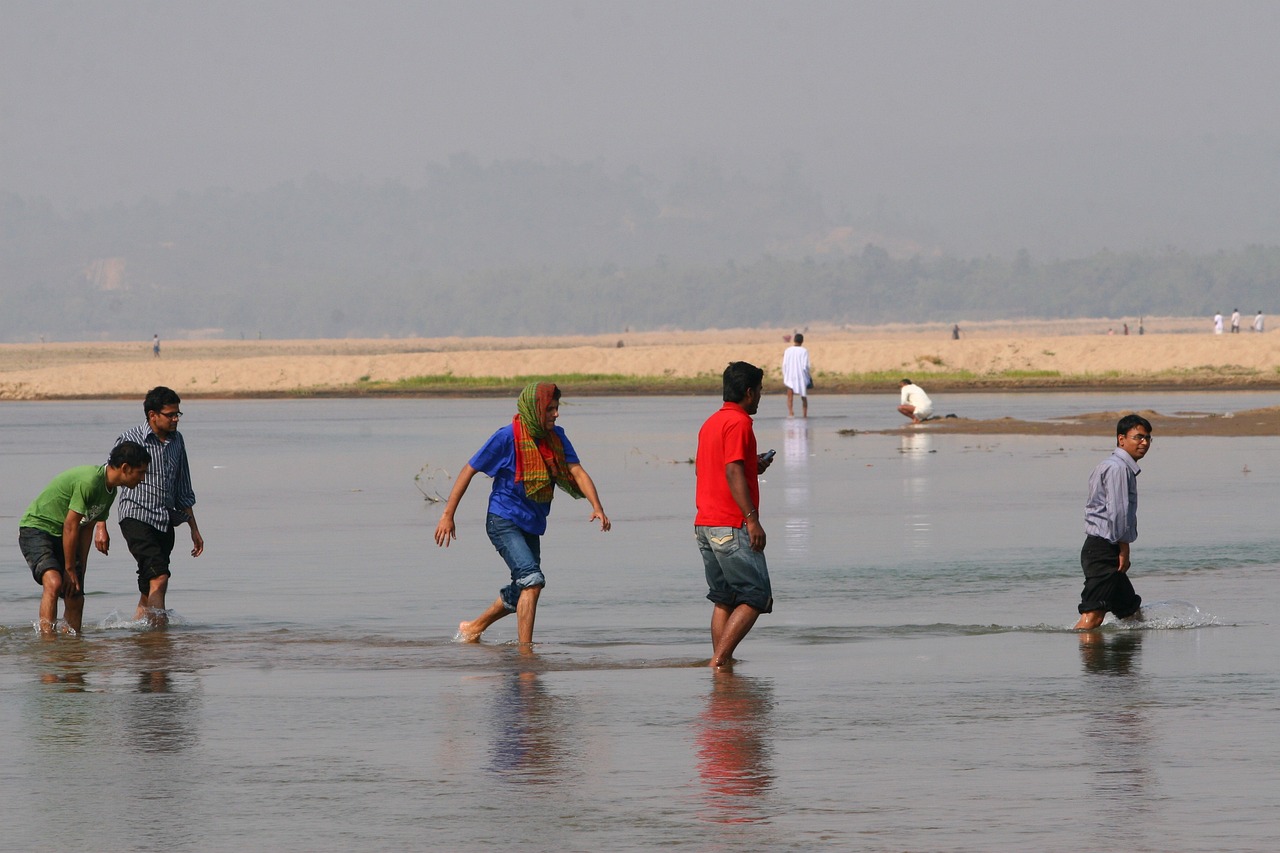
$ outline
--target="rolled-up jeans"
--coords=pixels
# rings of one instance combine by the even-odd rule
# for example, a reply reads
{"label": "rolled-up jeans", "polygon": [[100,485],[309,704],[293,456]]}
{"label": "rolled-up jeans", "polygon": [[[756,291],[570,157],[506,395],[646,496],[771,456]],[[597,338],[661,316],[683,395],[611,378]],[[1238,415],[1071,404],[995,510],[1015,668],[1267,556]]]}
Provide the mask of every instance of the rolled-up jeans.
{"label": "rolled-up jeans", "polygon": [[546,581],[540,567],[540,537],[526,532],[513,522],[503,517],[489,513],[486,522],[486,531],[495,548],[505,561],[510,571],[512,583],[500,590],[499,595],[508,611],[515,612],[521,592],[527,588],[545,586]]}

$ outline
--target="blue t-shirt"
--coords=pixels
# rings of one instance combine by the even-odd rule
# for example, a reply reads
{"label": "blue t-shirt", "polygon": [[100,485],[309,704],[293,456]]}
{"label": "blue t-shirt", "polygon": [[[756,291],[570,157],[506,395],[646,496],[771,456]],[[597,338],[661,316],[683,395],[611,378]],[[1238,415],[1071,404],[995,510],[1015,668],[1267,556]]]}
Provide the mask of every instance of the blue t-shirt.
{"label": "blue t-shirt", "polygon": [[[516,458],[513,426],[509,424],[496,431],[469,461],[471,467],[493,478],[488,508],[488,512],[509,520],[531,535],[543,535],[552,502],[538,503],[529,499],[523,484],[515,482]],[[566,462],[571,465],[579,463],[576,453],[562,428],[556,425],[555,430],[563,446]]]}

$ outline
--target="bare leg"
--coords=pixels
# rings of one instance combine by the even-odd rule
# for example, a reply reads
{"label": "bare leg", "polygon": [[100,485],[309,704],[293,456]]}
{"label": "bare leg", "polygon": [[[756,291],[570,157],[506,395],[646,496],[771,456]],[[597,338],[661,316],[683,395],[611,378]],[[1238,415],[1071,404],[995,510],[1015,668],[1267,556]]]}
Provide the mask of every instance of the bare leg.
{"label": "bare leg", "polygon": [[920,423],[920,421],[915,414],[915,406],[908,404],[903,404],[896,409],[905,416],[911,419],[913,423]]}
{"label": "bare leg", "polygon": [[56,569],[52,569],[45,572],[42,576],[42,593],[38,619],[39,633],[46,635],[53,635],[56,627],[58,601],[62,586],[62,573]]}
{"label": "bare leg", "polygon": [[84,602],[84,595],[82,591],[74,594],[68,593],[64,601],[64,617],[71,632],[77,635],[81,633]]}
{"label": "bare leg", "polygon": [[792,389],[788,387],[787,390],[787,408],[789,417],[794,417],[793,404],[793,397],[794,393]]}
{"label": "bare leg", "polygon": [[501,598],[500,596],[483,613],[474,620],[460,622],[458,629],[458,641],[470,643],[478,643],[483,632],[492,624],[510,613],[506,608]]}
{"label": "bare leg", "polygon": [[537,604],[542,587],[530,587],[522,590],[517,603],[518,640],[521,645],[527,645],[532,644],[533,631],[536,615]]}
{"label": "bare leg", "polygon": [[167,624],[166,605],[165,601],[169,576],[163,575],[150,579],[149,593],[141,594],[135,614],[135,620],[147,619],[154,627],[162,627]]}
{"label": "bare leg", "polygon": [[713,647],[713,656],[709,665],[716,668],[731,666],[734,650],[750,631],[761,612],[747,604],[741,604],[733,608],[716,603],[713,609],[711,628]]}
{"label": "bare leg", "polygon": [[1075,630],[1093,630],[1100,626],[1105,616],[1105,610],[1095,610],[1083,613],[1074,627]]}
{"label": "bare leg", "polygon": [[808,410],[808,401],[807,396],[801,397],[802,403],[802,417],[807,418]]}

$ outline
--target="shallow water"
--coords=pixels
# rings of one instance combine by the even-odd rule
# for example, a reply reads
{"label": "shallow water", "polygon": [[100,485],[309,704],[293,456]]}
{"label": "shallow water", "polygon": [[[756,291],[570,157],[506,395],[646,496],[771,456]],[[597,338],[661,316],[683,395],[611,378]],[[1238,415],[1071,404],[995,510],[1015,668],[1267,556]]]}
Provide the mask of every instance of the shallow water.
{"label": "shallow water", "polygon": [[[779,450],[761,491],[777,605],[744,643],[734,675],[709,674],[705,591],[692,531],[692,457],[697,426],[719,403],[708,398],[566,399],[561,419],[600,488],[615,531],[599,534],[585,504],[557,498],[543,552],[548,576],[532,657],[513,647],[514,620],[498,622],[478,647],[451,643],[456,626],[491,601],[505,574],[482,530],[485,482],[477,479],[459,514],[459,540],[446,552],[430,541],[439,510],[418,491],[448,493],[449,476],[512,410],[510,401],[456,400],[203,402],[183,405],[206,555],[175,558],[170,629],[150,632],[130,623],[135,596],[131,563],[117,531],[111,556],[91,558],[84,638],[40,641],[31,629],[38,593],[14,541],[0,551],[0,849],[216,850],[473,849],[516,843],[521,849],[1076,850],[1083,843],[1139,850],[1274,850],[1270,817],[1280,798],[1274,719],[1280,700],[1279,638],[1270,603],[1280,569],[1280,536],[1274,525],[1280,446],[1276,438],[1159,438],[1144,463],[1133,581],[1147,603],[1145,626],[1110,625],[1091,638],[1073,635],[1085,480],[1111,438],[837,434],[897,425],[891,396],[814,398],[809,423],[779,417],[783,403],[767,399],[756,425],[761,447]],[[114,402],[0,405],[7,524],[57,470],[102,456],[139,407]],[[1275,394],[962,395],[937,401],[944,414],[1046,418],[1094,410],[1231,411],[1277,403]]]}

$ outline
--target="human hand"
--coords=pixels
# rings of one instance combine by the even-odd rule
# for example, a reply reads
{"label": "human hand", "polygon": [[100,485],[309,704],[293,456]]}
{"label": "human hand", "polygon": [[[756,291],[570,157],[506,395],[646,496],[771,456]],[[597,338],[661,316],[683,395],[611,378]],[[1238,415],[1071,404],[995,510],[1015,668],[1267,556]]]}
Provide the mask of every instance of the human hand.
{"label": "human hand", "polygon": [[596,509],[589,518],[589,522],[594,520],[599,519],[601,524],[601,532],[607,532],[611,530],[611,522],[602,509]]}
{"label": "human hand", "polygon": [[100,553],[107,555],[110,543],[110,538],[105,524],[96,524],[94,530],[93,542],[95,546]]}
{"label": "human hand", "polygon": [[438,524],[434,534],[434,539],[437,545],[443,547],[448,547],[451,541],[456,538],[456,528],[452,516],[448,515],[443,515]]}

